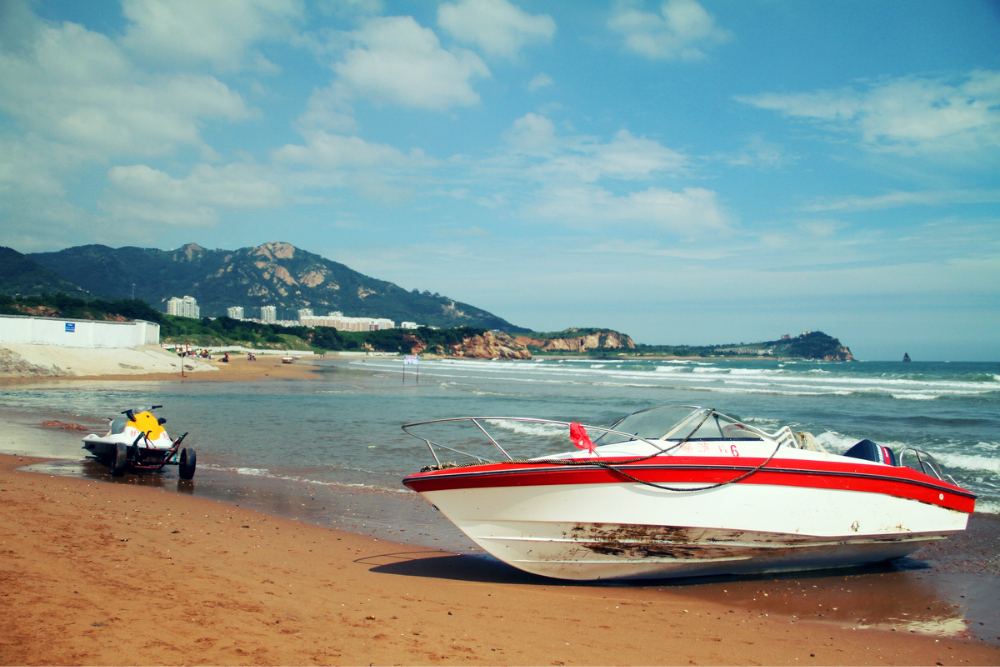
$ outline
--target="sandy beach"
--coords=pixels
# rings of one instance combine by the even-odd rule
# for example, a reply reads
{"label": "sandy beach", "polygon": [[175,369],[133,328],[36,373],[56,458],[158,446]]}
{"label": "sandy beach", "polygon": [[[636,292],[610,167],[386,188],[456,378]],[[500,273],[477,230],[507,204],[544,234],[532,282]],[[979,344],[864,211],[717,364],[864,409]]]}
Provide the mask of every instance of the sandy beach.
{"label": "sandy beach", "polygon": [[[974,515],[967,533],[915,555],[931,564],[913,572],[891,567],[854,573],[615,585],[559,582],[528,575],[472,551],[460,554],[434,548],[433,536],[407,541],[399,526],[435,526],[419,514],[399,517],[391,533],[342,522],[349,530],[315,524],[309,494],[251,502],[261,488],[210,492],[211,478],[142,482],[134,475],[116,480],[102,473],[56,475],[60,464],[26,456],[0,455],[0,578],[0,664],[547,664],[1000,664],[1000,619],[994,594],[1000,571],[1000,519],[993,515]],[[210,373],[5,379],[0,384],[169,381],[185,382],[272,381],[315,378],[319,369],[260,356],[255,363],[237,357]],[[39,445],[50,442],[54,457],[79,451],[78,432],[40,423],[8,423],[2,451],[48,451]],[[431,511],[414,498],[419,513]],[[285,507],[278,517],[268,507]]]}
{"label": "sandy beach", "polygon": [[159,489],[50,476],[16,470],[36,460],[7,455],[0,458],[0,574],[4,583],[0,601],[0,661],[4,664],[906,664],[998,664],[1000,647],[957,637],[942,638],[903,631],[853,629],[840,623],[810,620],[718,599],[701,599],[670,587],[567,585],[531,577],[475,559],[309,525]]}
{"label": "sandy beach", "polygon": [[[0,375],[0,386],[67,381],[127,381],[160,382],[165,381],[206,382],[255,381],[267,379],[309,379],[315,377],[314,369],[309,366],[308,361],[298,360],[291,364],[283,363],[280,355],[258,355],[256,361],[248,361],[245,355],[230,355],[230,362],[222,362],[217,354],[213,360],[190,358],[185,359],[186,371],[181,375],[179,363],[180,358],[168,353],[156,354],[169,359],[174,358],[177,371],[162,372],[153,367],[137,370],[126,374],[118,372],[120,363],[117,359],[123,353],[132,350],[120,350],[108,351],[86,349],[85,353],[92,358],[85,371],[78,375],[64,373],[48,376],[30,376]],[[107,353],[108,359],[100,358],[99,352]],[[29,346],[37,348],[50,348],[53,346]]]}

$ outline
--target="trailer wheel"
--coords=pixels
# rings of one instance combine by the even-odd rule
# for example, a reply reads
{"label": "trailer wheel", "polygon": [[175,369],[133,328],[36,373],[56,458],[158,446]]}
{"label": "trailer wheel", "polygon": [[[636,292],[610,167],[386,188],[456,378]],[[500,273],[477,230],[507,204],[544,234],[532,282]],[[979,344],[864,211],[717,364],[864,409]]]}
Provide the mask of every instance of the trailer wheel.
{"label": "trailer wheel", "polygon": [[123,476],[127,465],[128,455],[128,449],[126,445],[122,443],[118,443],[111,463],[111,474],[116,477]]}
{"label": "trailer wheel", "polygon": [[194,477],[197,463],[196,451],[192,448],[183,448],[181,451],[179,465],[179,475],[181,479],[190,480]]}

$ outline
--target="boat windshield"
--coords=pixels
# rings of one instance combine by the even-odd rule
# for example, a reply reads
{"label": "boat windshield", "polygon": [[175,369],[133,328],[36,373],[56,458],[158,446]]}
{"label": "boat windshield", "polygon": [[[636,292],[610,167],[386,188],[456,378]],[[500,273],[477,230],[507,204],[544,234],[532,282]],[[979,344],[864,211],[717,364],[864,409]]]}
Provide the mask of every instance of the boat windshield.
{"label": "boat windshield", "polygon": [[[703,415],[705,410],[694,406],[666,406],[637,412],[624,417],[611,426],[612,430],[631,434],[644,439],[657,440],[676,430],[686,422],[691,421],[697,415]],[[605,445],[629,441],[630,438],[614,433],[606,433],[595,441],[595,445]]]}
{"label": "boat windshield", "polygon": [[[621,419],[609,428],[613,430],[649,440],[658,440],[662,439],[679,440],[688,437],[699,440],[712,439],[760,439],[760,435],[735,419],[720,414],[709,408],[701,408],[693,406],[667,406],[636,412]],[[598,446],[630,441],[632,438],[616,433],[606,433],[594,442]]]}

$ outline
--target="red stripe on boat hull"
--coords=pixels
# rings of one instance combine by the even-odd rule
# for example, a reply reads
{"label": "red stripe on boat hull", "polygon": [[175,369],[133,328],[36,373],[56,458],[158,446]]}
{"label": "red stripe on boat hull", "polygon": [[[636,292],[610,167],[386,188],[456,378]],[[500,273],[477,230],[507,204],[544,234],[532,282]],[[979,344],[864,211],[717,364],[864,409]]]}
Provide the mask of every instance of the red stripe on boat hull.
{"label": "red stripe on boat hull", "polygon": [[[976,496],[958,487],[907,468],[833,462],[777,459],[738,484],[770,485],[876,493],[914,500],[945,508],[968,513],[973,512]],[[599,466],[563,466],[540,462],[529,464],[501,463],[425,472],[412,475],[402,480],[405,485],[417,492],[498,487],[610,483],[618,484],[630,482],[627,478]],[[630,475],[648,482],[670,485],[685,484],[710,485],[730,480],[761,464],[765,459],[740,458],[738,462],[731,458],[687,457],[670,457],[670,463],[621,464],[620,468]],[[604,459],[605,463],[616,464],[616,459]]]}

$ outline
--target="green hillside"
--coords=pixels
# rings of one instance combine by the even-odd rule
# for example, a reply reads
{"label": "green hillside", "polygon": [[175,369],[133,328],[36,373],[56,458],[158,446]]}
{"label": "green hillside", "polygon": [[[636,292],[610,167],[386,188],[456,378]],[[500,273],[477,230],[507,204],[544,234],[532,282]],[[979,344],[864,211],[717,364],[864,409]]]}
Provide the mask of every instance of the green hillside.
{"label": "green hillside", "polygon": [[0,246],[0,294],[12,294],[30,295],[60,292],[70,294],[85,295],[84,291],[52,270],[32,259],[10,248]]}

